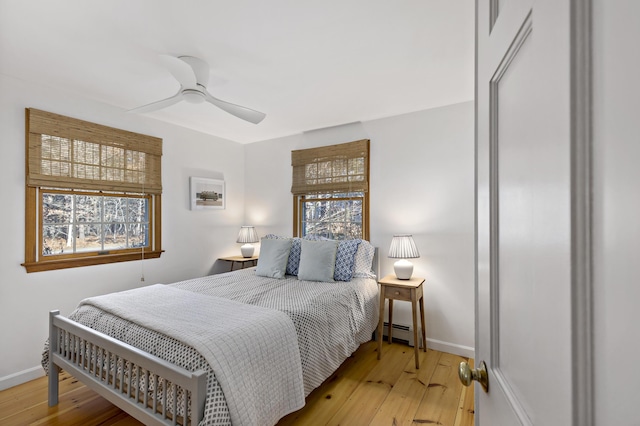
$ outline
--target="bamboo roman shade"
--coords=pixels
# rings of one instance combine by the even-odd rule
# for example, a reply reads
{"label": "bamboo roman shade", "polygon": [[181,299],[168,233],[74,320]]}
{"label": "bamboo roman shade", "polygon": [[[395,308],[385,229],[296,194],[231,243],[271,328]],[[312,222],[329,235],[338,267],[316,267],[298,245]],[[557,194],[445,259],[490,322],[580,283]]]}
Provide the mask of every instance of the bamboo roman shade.
{"label": "bamboo roman shade", "polygon": [[128,192],[158,194],[162,193],[161,172],[162,139],[109,127],[35,109],[30,108],[26,110],[27,142],[27,186]]}
{"label": "bamboo roman shade", "polygon": [[292,151],[292,186],[291,191],[294,195],[363,192],[367,192],[369,188],[368,178],[369,174],[369,139],[359,140],[359,141],[308,149]]}

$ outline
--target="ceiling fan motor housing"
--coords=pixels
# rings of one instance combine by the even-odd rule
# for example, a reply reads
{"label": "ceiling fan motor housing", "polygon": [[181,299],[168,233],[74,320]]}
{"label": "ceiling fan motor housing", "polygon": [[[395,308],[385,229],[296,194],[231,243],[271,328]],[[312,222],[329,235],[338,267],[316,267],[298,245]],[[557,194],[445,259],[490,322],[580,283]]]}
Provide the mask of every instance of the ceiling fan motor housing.
{"label": "ceiling fan motor housing", "polygon": [[205,101],[205,95],[203,92],[193,89],[184,89],[182,92],[183,99],[188,102],[191,103],[195,104],[202,103]]}

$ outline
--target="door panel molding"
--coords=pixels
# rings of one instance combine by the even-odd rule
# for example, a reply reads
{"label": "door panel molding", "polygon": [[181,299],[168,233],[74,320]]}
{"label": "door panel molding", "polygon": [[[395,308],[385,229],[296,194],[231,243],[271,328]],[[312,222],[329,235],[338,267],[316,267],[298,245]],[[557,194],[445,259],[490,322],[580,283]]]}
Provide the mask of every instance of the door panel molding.
{"label": "door panel molding", "polygon": [[491,32],[497,19],[499,15],[500,10],[499,5],[500,7],[500,1],[498,0],[490,0],[490,4],[489,9],[490,7],[489,18],[490,19],[489,26],[489,31]]}
{"label": "door panel molding", "polygon": [[490,329],[491,363],[493,367],[494,379],[504,395],[505,399],[521,423],[528,426],[533,424],[527,410],[518,397],[518,393],[514,389],[505,371],[501,367],[500,352],[500,314],[499,249],[499,134],[498,130],[499,118],[499,84],[530,35],[533,29],[532,14],[529,10],[509,47],[490,80],[489,99],[489,145],[490,167],[489,173],[490,223],[490,291],[491,295],[490,318]]}
{"label": "door panel molding", "polygon": [[498,177],[499,162],[498,157],[499,137],[498,133],[499,115],[499,104],[498,100],[499,90],[499,83],[532,31],[531,12],[525,19],[521,28],[509,49],[491,79],[489,95],[490,99],[489,153],[490,157],[489,183],[490,187],[489,193],[490,199],[490,262],[490,290],[492,297],[491,316],[491,342],[492,356],[491,363],[496,367],[500,366],[499,351],[499,307],[497,302],[499,294],[499,282],[497,274],[499,270],[498,224],[499,220],[499,182]]}
{"label": "door panel molding", "polygon": [[499,387],[508,403],[510,404],[511,408],[523,426],[533,426],[533,423],[526,410],[519,400],[514,396],[516,395],[511,386],[506,376],[499,367],[494,369],[494,375],[493,379],[498,382]]}
{"label": "door panel molding", "polygon": [[[494,74],[491,79],[492,90],[495,86],[497,90],[497,85],[511,63],[518,53],[521,47],[528,37],[533,29],[532,10],[529,10],[523,20],[521,25],[516,34],[509,48],[498,65]],[[492,142],[495,134],[491,133],[490,135]]]}
{"label": "door panel molding", "polygon": [[594,426],[594,408],[593,318],[592,245],[592,199],[591,195],[592,181],[592,55],[592,25],[592,9],[591,0],[572,0],[570,6],[571,25],[570,34],[571,58],[570,70],[571,82],[571,178],[572,194],[571,205],[572,223],[571,227],[572,265],[571,289],[572,295],[572,359],[573,425],[578,426]]}

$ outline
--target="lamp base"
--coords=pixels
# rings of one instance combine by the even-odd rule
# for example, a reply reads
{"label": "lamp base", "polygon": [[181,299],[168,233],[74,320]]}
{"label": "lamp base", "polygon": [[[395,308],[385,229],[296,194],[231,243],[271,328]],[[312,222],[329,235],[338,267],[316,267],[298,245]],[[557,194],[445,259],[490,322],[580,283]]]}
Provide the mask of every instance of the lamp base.
{"label": "lamp base", "polygon": [[241,246],[241,252],[243,257],[245,258],[249,258],[253,256],[254,252],[254,246],[248,243]]}
{"label": "lamp base", "polygon": [[397,279],[404,280],[408,280],[411,278],[413,271],[413,264],[409,261],[405,259],[400,259],[394,263],[394,269]]}

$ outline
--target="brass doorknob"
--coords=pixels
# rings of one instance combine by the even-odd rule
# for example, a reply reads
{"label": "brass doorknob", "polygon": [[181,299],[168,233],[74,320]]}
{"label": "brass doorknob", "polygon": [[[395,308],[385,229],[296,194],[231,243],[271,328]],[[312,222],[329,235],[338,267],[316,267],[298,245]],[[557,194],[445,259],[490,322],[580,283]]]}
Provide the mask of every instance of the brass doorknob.
{"label": "brass doorknob", "polygon": [[459,366],[459,378],[463,385],[470,386],[474,380],[480,383],[484,391],[488,393],[488,376],[485,362],[481,361],[478,368],[471,369],[467,362],[461,362]]}

